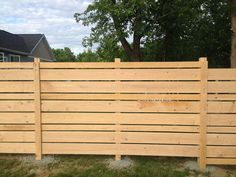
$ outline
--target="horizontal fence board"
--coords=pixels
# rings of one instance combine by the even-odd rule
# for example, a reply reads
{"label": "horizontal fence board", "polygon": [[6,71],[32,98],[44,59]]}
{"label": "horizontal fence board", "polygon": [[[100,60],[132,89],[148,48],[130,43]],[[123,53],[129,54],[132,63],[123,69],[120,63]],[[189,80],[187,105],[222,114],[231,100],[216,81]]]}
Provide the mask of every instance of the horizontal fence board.
{"label": "horizontal fence board", "polygon": [[236,93],[236,81],[232,82],[208,82],[208,93]]}
{"label": "horizontal fence board", "polygon": [[28,132],[24,131],[0,131],[0,140],[1,144],[3,142],[33,142],[35,141],[34,134],[36,134],[32,131],[26,131]]}
{"label": "horizontal fence board", "polygon": [[98,125],[94,124],[90,125],[88,124],[84,125],[72,124],[43,124],[42,126],[42,130],[45,131],[113,131],[113,133],[116,129],[116,125],[110,125],[112,124],[106,125]]}
{"label": "horizontal fence board", "polygon": [[[163,125],[120,125],[120,129],[121,131],[142,132],[199,132],[199,127],[197,126],[179,126],[171,125],[167,126]],[[64,124],[60,125],[56,124],[49,125],[51,124],[43,124],[42,126],[42,130],[47,131],[51,131],[55,130],[60,131],[66,131],[70,130],[77,131],[115,131],[117,127],[115,126],[117,125],[87,125],[78,125]],[[14,128],[15,124],[13,127],[4,126],[6,127],[4,127],[0,125],[0,130],[5,129],[3,130],[8,130],[14,129]],[[22,130],[26,129],[31,130],[31,127],[27,126],[25,126],[21,128],[23,129]],[[17,129],[17,128],[16,126],[15,129]],[[18,128],[19,130],[21,127]]]}
{"label": "horizontal fence board", "polygon": [[[60,93],[62,94],[42,94],[41,97],[42,100],[149,100],[154,101],[173,100],[200,100],[200,94],[74,94],[66,94]],[[1,94],[0,97],[1,99]]]}
{"label": "horizontal fence board", "polygon": [[197,114],[136,114],[124,113],[120,114],[106,113],[42,113],[42,123],[47,124],[76,124],[80,123],[93,124],[114,124],[118,122],[121,124],[164,124],[185,125],[198,125],[199,123],[199,115]]}
{"label": "horizontal fence board", "polygon": [[65,82],[56,82],[44,81],[42,82],[41,83],[41,92],[45,93],[46,92],[50,93],[53,92],[72,92],[77,93],[75,92],[88,93],[90,92],[95,93],[116,93],[114,92],[123,93],[200,93],[200,86],[199,82],[69,82],[71,81]]}
{"label": "horizontal fence board", "polygon": [[227,101],[236,101],[236,94],[208,94],[208,100],[211,101],[222,101],[220,100]]}
{"label": "horizontal fence board", "polygon": [[208,114],[208,125],[211,126],[236,126],[236,115],[234,114]]}
{"label": "horizontal fence board", "polygon": [[1,83],[0,92],[25,92],[23,93],[28,92],[32,92],[34,91],[33,86],[34,88],[33,82],[28,81],[14,82],[8,81],[10,82],[5,81],[4,82],[0,82]]}
{"label": "horizontal fence board", "polygon": [[49,69],[56,68],[62,68],[66,69],[71,68],[136,68],[134,69],[139,68],[200,68],[200,66],[199,62],[118,62],[116,63],[110,62],[67,62],[66,64],[63,62],[47,63],[49,62],[43,62],[40,64],[40,68],[51,68]]}
{"label": "horizontal fence board", "polygon": [[12,154],[16,153],[31,154],[35,153],[35,144],[33,143],[0,143],[0,153],[14,153]]}
{"label": "horizontal fence board", "polygon": [[42,143],[42,148],[43,154],[87,154],[106,155],[113,155],[117,152],[116,151],[117,148],[115,144],[92,144],[74,143]]}
{"label": "horizontal fence board", "polygon": [[236,127],[208,127],[207,130],[207,132],[212,133],[235,133],[236,135]]}
{"label": "horizontal fence board", "polygon": [[[42,101],[42,111],[47,112],[69,112],[67,111],[74,112],[128,112],[179,112],[194,113],[198,113],[199,111],[199,106],[200,108],[199,102],[172,102],[168,101],[168,102],[135,101],[124,101],[120,102],[114,101]],[[0,103],[0,107],[1,109],[1,105]]]}
{"label": "horizontal fence board", "polygon": [[196,157],[198,152],[198,147],[196,146],[178,145],[142,145],[124,144],[126,145],[121,145],[119,146],[121,153],[121,154],[128,155],[145,155],[164,156],[179,156],[192,157]]}
{"label": "horizontal fence board", "polygon": [[0,113],[0,124],[30,124],[34,123],[34,113]]}
{"label": "horizontal fence board", "polygon": [[234,69],[226,68],[228,69],[219,68],[221,69],[208,69],[208,80],[236,80],[236,70]]}
{"label": "horizontal fence board", "polygon": [[43,138],[43,142],[79,142],[83,143],[90,142],[94,142],[99,143],[97,142],[104,143],[115,143],[115,133],[113,132],[84,132],[66,131],[59,131],[61,132],[55,131],[45,131],[47,132],[43,132],[42,137]]}
{"label": "horizontal fence board", "polygon": [[120,144],[118,149],[117,149],[117,145],[113,144],[86,144],[66,143],[62,144],[58,143],[43,143],[43,154],[99,154],[112,155],[116,154],[117,150],[118,150],[120,155],[143,155],[164,156],[177,156],[196,157],[198,153],[197,151],[198,147],[197,146],[165,145],[148,145],[124,144]]}
{"label": "horizontal fence board", "polygon": [[229,158],[227,157],[233,158],[231,157],[236,158],[236,146],[207,146],[207,157],[220,157]]}
{"label": "horizontal fence board", "polygon": [[218,165],[236,165],[236,158],[207,158],[207,164]]}
{"label": "horizontal fence board", "polygon": [[69,70],[61,69],[44,69],[42,70],[41,71],[41,80],[200,80],[200,70],[198,69],[184,69],[186,70],[180,69],[132,69],[134,70],[126,69],[122,69],[118,70],[114,69],[89,69],[85,70],[77,69],[67,69]]}
{"label": "horizontal fence board", "polygon": [[8,111],[15,112],[19,112],[34,111],[34,102],[32,101],[0,101],[0,112],[10,112]]}
{"label": "horizontal fence board", "polygon": [[[145,143],[166,144],[198,144],[198,135],[193,133],[160,133],[155,133],[133,132],[121,132],[119,135],[121,144],[122,143]],[[111,143],[115,143],[115,137],[117,133],[115,132],[86,132],[64,131],[59,131],[61,132],[55,131],[46,131],[48,132],[43,132],[43,142],[79,142],[83,143],[88,142],[98,142]]]}
{"label": "horizontal fence board", "polygon": [[34,80],[33,74],[33,70],[27,70],[19,69],[15,70],[17,69],[12,70],[6,69],[4,70],[0,69],[0,81],[5,80]]}
{"label": "horizontal fence board", "polygon": [[8,94],[4,93],[0,93],[0,100],[25,100],[34,99],[34,95],[29,93],[24,94],[23,92],[23,94],[15,93]]}
{"label": "horizontal fence board", "polygon": [[28,69],[32,69],[33,67],[33,63],[31,62],[1,62],[0,65],[0,69],[25,69],[23,68]]}
{"label": "horizontal fence board", "polygon": [[29,130],[33,131],[35,130],[35,126],[33,125],[16,125],[18,124],[14,125],[1,125],[0,123],[0,131],[31,131]]}
{"label": "horizontal fence board", "polygon": [[158,125],[152,126],[148,125],[144,126],[136,125],[120,125],[121,130],[124,131],[141,131],[146,132],[150,131],[155,132],[153,131],[164,132],[199,132],[199,126],[178,126],[170,125],[172,126],[164,125]]}
{"label": "horizontal fence board", "polygon": [[119,134],[120,138],[120,141],[123,143],[148,143],[167,144],[193,144],[197,145],[198,143],[199,135],[195,133],[156,133],[130,132],[123,132]]}
{"label": "horizontal fence board", "polygon": [[236,113],[236,102],[208,102],[208,113]]}
{"label": "horizontal fence board", "polygon": [[207,137],[207,145],[222,145],[220,146],[225,145],[235,145],[236,147],[236,138],[235,134],[208,134]]}

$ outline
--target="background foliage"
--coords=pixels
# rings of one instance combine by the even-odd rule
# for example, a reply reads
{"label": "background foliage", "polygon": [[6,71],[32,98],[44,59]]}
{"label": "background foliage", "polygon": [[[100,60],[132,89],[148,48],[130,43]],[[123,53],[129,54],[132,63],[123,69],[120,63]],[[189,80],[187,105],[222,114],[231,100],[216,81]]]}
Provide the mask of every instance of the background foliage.
{"label": "background foliage", "polygon": [[[223,0],[174,0],[132,0],[128,1],[118,0],[96,0],[83,12],[79,12],[75,14],[76,21],[83,23],[86,26],[92,25],[91,30],[91,34],[84,39],[83,44],[86,50],[77,56],[71,54],[68,48],[54,50],[56,58],[60,61],[112,61],[117,57],[122,58],[123,61],[133,61],[132,56],[137,61],[137,56],[131,55],[126,49],[122,42],[123,37],[128,43],[128,45],[133,53],[138,51],[140,56],[138,61],[165,61],[198,60],[198,58],[204,56],[208,57],[210,67],[230,67],[231,24],[230,19],[230,6],[229,1]],[[134,39],[135,35],[140,37],[140,50],[136,51],[135,47],[138,43]],[[99,46],[94,52],[88,49],[95,44]]]}

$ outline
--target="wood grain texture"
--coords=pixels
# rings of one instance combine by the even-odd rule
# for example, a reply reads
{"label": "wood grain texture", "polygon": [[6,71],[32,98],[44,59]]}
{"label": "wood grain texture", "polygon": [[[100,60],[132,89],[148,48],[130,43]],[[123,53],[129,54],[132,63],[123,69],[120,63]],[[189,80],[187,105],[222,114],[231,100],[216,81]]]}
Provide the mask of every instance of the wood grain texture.
{"label": "wood grain texture", "polygon": [[95,80],[149,80],[151,81],[156,80],[200,80],[200,74],[199,69],[184,69],[186,70],[180,69],[131,69],[119,69],[115,68],[117,69],[83,69],[85,70],[79,69],[67,69],[69,70],[61,69],[45,69],[41,71],[41,80]]}
{"label": "wood grain texture", "polygon": [[0,68],[0,79],[1,81],[8,80],[18,80],[16,81],[23,80],[32,80],[30,81],[34,80],[34,74],[33,70],[19,69],[11,70],[9,69],[5,70],[7,69],[1,70]]}
{"label": "wood grain texture", "polygon": [[180,112],[189,113],[199,113],[200,109],[200,105],[199,102],[190,102],[192,101],[187,102],[187,101],[183,102],[179,101],[179,102],[166,102],[144,101],[118,101],[120,102],[114,101],[42,101],[42,111],[47,112],[168,112],[173,113],[177,112],[182,113]]}
{"label": "wood grain texture", "polygon": [[7,153],[20,154],[18,153],[23,154],[31,154],[35,153],[35,144],[33,143],[0,143],[0,153]]}
{"label": "wood grain texture", "polygon": [[207,164],[218,165],[236,165],[236,158],[207,158]]}
{"label": "wood grain texture", "polygon": [[34,66],[34,101],[35,125],[35,150],[36,160],[41,160],[42,156],[42,127],[41,109],[41,88],[40,71],[40,59],[36,58],[35,57]]}
{"label": "wood grain texture", "polygon": [[32,101],[0,101],[0,112],[30,112],[34,111],[34,102]]}
{"label": "wood grain texture", "polygon": [[226,81],[231,80],[236,80],[236,70],[234,69],[226,68],[228,69],[219,68],[221,69],[210,69],[208,70],[209,74],[208,80],[228,80]]}
{"label": "wood grain texture", "polygon": [[200,109],[200,122],[199,147],[199,157],[198,162],[199,160],[199,165],[200,169],[205,170],[206,166],[206,158],[207,154],[206,150],[207,134],[207,118],[208,106],[207,101],[208,83],[208,65],[207,58],[200,58],[199,61],[201,65],[201,90]]}
{"label": "wood grain texture", "polygon": [[[157,101],[165,101],[182,100],[186,100],[199,101],[200,99],[200,94],[151,94],[115,94],[117,93],[111,94],[93,94],[89,93],[83,94],[84,93],[79,94],[73,93],[63,93],[57,94],[51,93],[45,93],[40,95],[43,100],[130,100]],[[9,95],[8,97],[9,99],[13,99],[14,95]],[[30,95],[26,98],[23,94],[21,99],[28,98],[30,98]],[[208,99],[220,99],[214,95],[214,97]],[[228,100],[229,99],[233,99],[232,98],[227,95]],[[18,98],[17,94],[15,98]],[[21,95],[19,95],[19,98],[21,98]],[[0,98],[1,100],[1,96],[0,94]],[[227,98],[222,98],[225,99]]]}
{"label": "wood grain texture", "polygon": [[0,69],[33,69],[33,63],[31,62],[1,62],[0,65]]}
{"label": "wood grain texture", "polygon": [[[119,153],[122,155],[132,155],[165,156],[175,156],[196,157],[197,155],[198,147],[196,146],[192,146],[170,145],[145,145],[125,144],[121,144],[120,146]],[[114,144],[89,144],[63,143],[65,144],[59,143],[43,143],[43,153],[46,154],[96,154],[115,155],[116,151],[116,145]]]}
{"label": "wood grain texture", "polygon": [[142,62],[72,63],[37,63],[0,63],[0,153],[36,153],[39,160],[42,154],[92,154],[115,155],[117,160],[123,155],[198,157],[201,156],[201,168],[208,164],[236,164],[236,138],[236,69],[206,69],[206,61],[194,62]]}
{"label": "wood grain texture", "polygon": [[82,124],[80,123],[89,124],[115,124],[117,119],[119,119],[120,124],[151,124],[149,125],[155,124],[159,124],[163,125],[167,124],[182,125],[199,125],[199,115],[197,114],[157,114],[145,113],[141,114],[137,113],[123,113],[119,115],[111,113],[42,113],[42,123],[45,124]]}
{"label": "wood grain texture", "polygon": [[30,81],[22,81],[16,82],[4,81],[2,82],[1,83],[0,92],[2,93],[4,92],[19,93],[19,92],[23,93],[32,92],[30,93],[34,92],[34,83]]}
{"label": "wood grain texture", "polygon": [[61,68],[65,69],[72,68],[76,69],[77,68],[131,68],[129,69],[133,68],[137,69],[138,68],[173,68],[200,68],[200,66],[199,62],[122,62],[118,63],[108,62],[67,62],[66,64],[62,62],[50,63],[52,62],[42,62],[41,67],[42,68]]}
{"label": "wood grain texture", "polygon": [[118,82],[120,83],[112,82],[74,82],[70,81],[64,82],[58,82],[42,81],[41,84],[41,88],[43,93],[62,93],[60,92],[69,93],[123,93],[200,93],[200,84],[197,82],[142,82]]}

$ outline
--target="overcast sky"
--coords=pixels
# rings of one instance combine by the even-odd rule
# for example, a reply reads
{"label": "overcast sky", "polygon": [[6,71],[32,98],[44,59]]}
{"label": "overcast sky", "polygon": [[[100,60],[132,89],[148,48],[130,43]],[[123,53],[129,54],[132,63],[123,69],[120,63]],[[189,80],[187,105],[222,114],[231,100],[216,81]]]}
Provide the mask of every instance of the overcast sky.
{"label": "overcast sky", "polygon": [[48,41],[52,48],[57,48],[70,47],[74,53],[78,53],[83,51],[82,40],[85,36],[88,36],[90,32],[90,28],[85,27],[81,24],[77,24],[73,16],[75,12],[81,12],[86,9],[86,8],[92,0],[0,0],[0,29],[2,29],[12,33],[41,33],[46,35]]}

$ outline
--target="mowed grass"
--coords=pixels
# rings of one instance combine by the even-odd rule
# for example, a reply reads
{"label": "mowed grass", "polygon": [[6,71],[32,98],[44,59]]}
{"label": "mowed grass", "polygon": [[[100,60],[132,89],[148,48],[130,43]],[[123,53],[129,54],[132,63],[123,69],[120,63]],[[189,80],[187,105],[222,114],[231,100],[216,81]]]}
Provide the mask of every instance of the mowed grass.
{"label": "mowed grass", "polygon": [[110,168],[108,164],[108,159],[112,159],[114,157],[102,156],[57,156],[41,161],[35,161],[33,156],[23,156],[1,155],[0,158],[0,177],[190,177],[199,176],[204,177],[210,175],[206,173],[202,173],[195,171],[191,171],[187,169],[183,168],[183,164],[187,159],[176,158],[144,157],[130,157],[133,163],[134,164],[130,167],[119,169]]}

